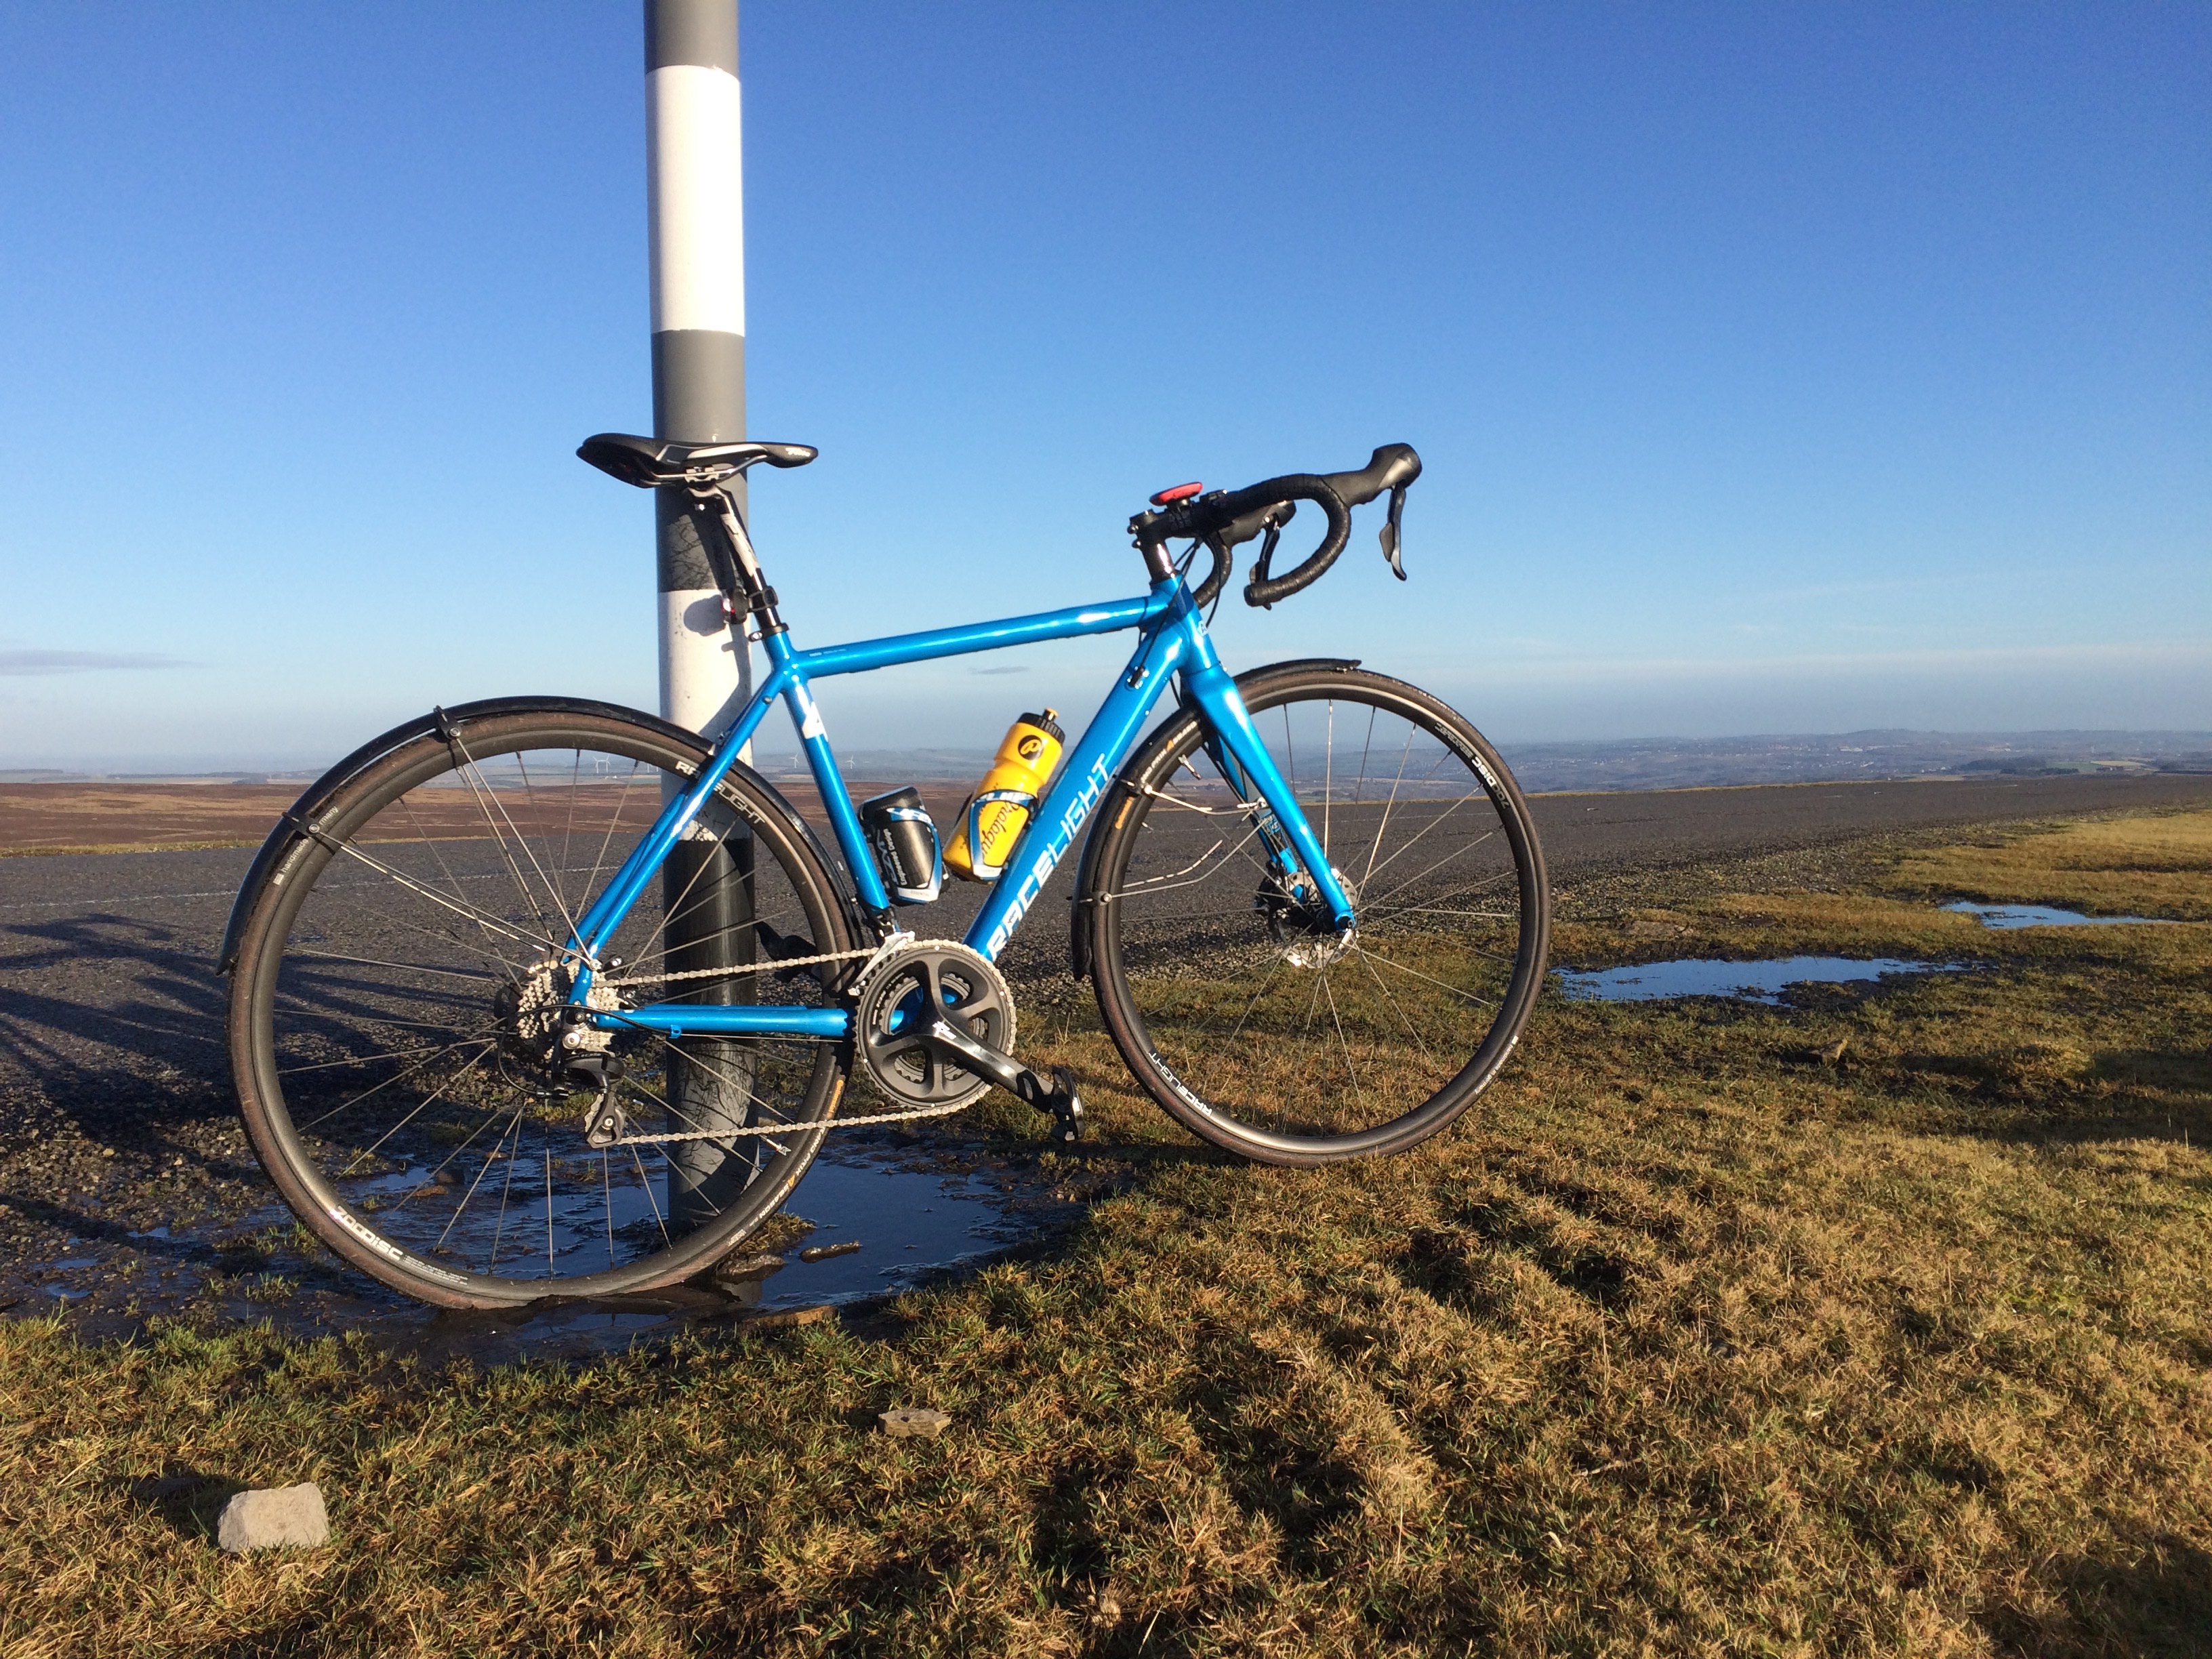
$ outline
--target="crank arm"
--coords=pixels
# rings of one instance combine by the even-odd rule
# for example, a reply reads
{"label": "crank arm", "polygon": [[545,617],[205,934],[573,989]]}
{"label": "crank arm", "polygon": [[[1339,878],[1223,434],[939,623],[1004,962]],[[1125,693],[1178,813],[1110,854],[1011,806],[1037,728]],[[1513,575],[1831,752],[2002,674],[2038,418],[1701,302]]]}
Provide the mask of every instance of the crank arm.
{"label": "crank arm", "polygon": [[1011,1093],[1035,1109],[1052,1115],[1057,1121],[1055,1138],[1072,1142],[1079,1139],[1085,1111],[1073,1074],[1063,1067],[1055,1067],[1050,1082],[1031,1069],[943,1020],[937,1019],[921,1035],[939,1057],[951,1060]]}

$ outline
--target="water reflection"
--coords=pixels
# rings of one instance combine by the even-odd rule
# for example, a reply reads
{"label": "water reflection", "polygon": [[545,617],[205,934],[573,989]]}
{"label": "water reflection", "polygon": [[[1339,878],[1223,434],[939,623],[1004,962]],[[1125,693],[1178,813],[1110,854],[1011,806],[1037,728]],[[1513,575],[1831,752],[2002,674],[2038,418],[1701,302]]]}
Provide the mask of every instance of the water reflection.
{"label": "water reflection", "polygon": [[[0,1307],[28,1315],[64,1305],[73,1326],[86,1338],[127,1336],[152,1315],[182,1315],[221,1324],[270,1322],[280,1333],[305,1338],[357,1331],[391,1352],[486,1364],[605,1352],[704,1324],[726,1324],[756,1315],[863,1301],[973,1267],[1070,1218],[1074,1206],[1056,1200],[1033,1169],[982,1158],[966,1148],[947,1158],[849,1150],[813,1164],[764,1237],[781,1240],[775,1250],[754,1249],[732,1277],[630,1297],[584,1300],[554,1297],[495,1312],[441,1312],[412,1302],[303,1243],[288,1212],[275,1206],[224,1224],[162,1226],[67,1239],[68,1256],[0,1268]],[[421,1175],[394,1176],[395,1190]]]}
{"label": "water reflection", "polygon": [[1999,929],[2049,927],[2124,925],[2172,925],[2164,920],[2136,916],[2094,916],[2057,907],[2030,905],[1995,905],[1959,901],[1942,907],[1948,911],[1976,916],[1985,927]]}
{"label": "water reflection", "polygon": [[1556,970],[1563,992],[1571,1000],[1644,1001],[1692,996],[1730,996],[1775,1006],[1785,987],[1804,983],[1838,983],[1878,981],[1888,976],[1962,970],[1966,964],[1929,963],[1887,958],[1858,960],[1835,957],[1802,956],[1745,963],[1692,958],[1594,971]]}

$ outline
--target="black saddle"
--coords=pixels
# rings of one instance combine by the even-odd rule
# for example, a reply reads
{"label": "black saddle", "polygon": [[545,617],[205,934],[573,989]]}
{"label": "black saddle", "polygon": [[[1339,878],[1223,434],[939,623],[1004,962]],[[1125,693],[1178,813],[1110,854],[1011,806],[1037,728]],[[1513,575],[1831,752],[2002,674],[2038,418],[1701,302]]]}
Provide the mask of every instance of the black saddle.
{"label": "black saddle", "polygon": [[681,484],[706,485],[720,482],[763,460],[779,469],[804,465],[817,458],[818,450],[805,445],[755,441],[690,443],[610,432],[588,438],[576,452],[581,459],[618,479],[642,489]]}

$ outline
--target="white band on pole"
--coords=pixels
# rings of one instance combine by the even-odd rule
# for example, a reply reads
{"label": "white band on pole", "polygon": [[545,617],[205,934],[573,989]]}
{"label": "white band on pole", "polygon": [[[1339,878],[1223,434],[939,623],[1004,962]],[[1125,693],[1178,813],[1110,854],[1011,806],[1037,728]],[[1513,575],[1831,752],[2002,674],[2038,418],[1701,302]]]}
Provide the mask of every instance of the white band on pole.
{"label": "white band on pole", "polygon": [[742,336],[745,331],[741,152],[741,89],[738,77],[720,68],[672,64],[647,75],[652,331],[708,329]]}
{"label": "white band on pole", "polygon": [[738,655],[740,641],[726,620],[720,591],[711,588],[659,592],[659,702],[663,717],[710,738],[719,738],[736,719],[750,693],[750,677]]}

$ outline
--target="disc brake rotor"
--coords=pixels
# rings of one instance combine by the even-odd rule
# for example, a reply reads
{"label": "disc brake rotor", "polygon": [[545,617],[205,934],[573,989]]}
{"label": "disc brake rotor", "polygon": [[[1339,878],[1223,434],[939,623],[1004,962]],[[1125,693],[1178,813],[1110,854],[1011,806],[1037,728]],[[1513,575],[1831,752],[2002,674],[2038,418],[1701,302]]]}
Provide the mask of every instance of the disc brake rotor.
{"label": "disc brake rotor", "polygon": [[[1254,910],[1263,917],[1285,962],[1297,969],[1318,969],[1330,966],[1350,951],[1356,941],[1356,929],[1340,930],[1312,879],[1300,872],[1287,878],[1272,871],[1263,878],[1254,900]],[[1332,868],[1332,873],[1356,909],[1358,898],[1355,884],[1341,872]]]}

